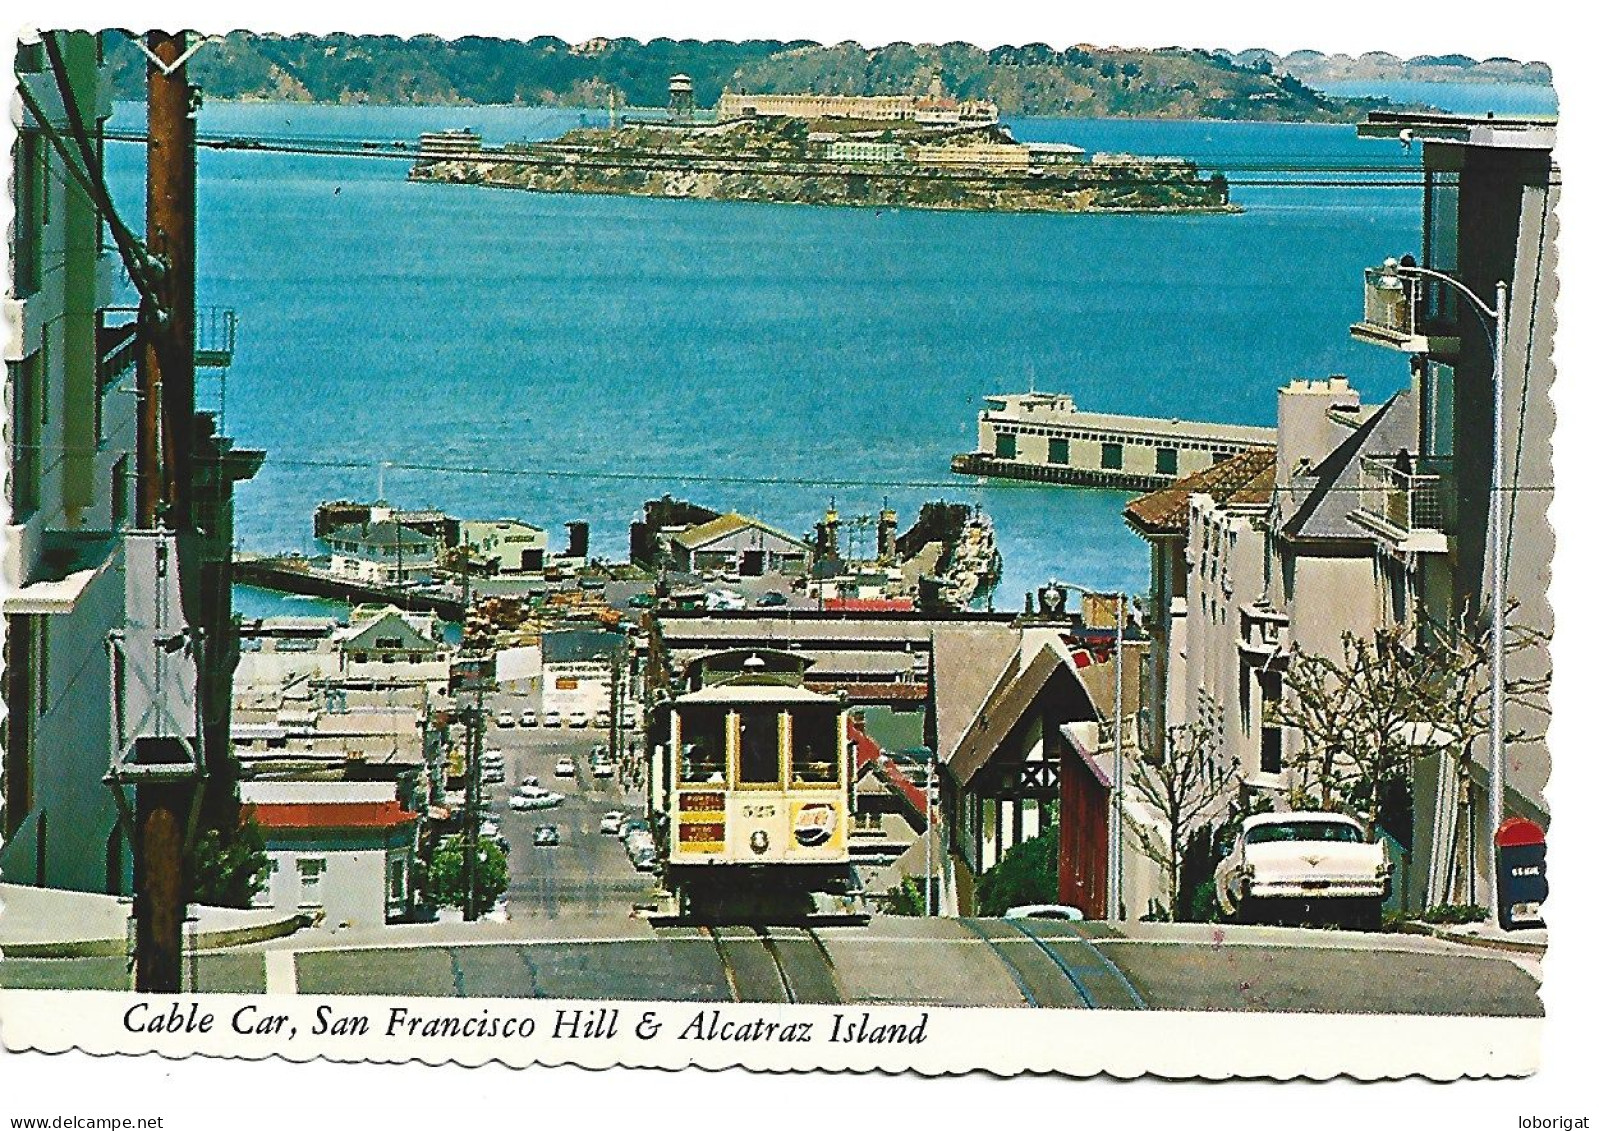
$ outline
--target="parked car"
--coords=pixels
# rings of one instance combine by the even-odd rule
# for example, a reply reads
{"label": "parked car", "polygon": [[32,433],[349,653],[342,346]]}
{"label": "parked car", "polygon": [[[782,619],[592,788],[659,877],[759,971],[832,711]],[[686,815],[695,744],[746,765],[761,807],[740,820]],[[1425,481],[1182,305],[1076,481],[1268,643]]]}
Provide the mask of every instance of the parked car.
{"label": "parked car", "polygon": [[578,710],[570,713],[567,717],[567,725],[572,728],[583,728],[587,726],[589,721],[589,717],[586,711]]}
{"label": "parked car", "polygon": [[558,777],[575,777],[575,762],[569,757],[562,757],[556,761],[554,773]]}
{"label": "parked car", "polygon": [[501,784],[505,782],[505,776],[502,768],[495,766],[488,766],[483,769],[481,775],[481,781],[485,784]]}
{"label": "parked car", "polygon": [[623,812],[612,810],[602,816],[599,826],[599,833],[609,835],[615,835],[620,829],[625,816]]}
{"label": "parked car", "polygon": [[707,594],[706,603],[706,608],[713,611],[722,610],[741,610],[747,608],[748,602],[744,597],[730,590],[714,590]]}
{"label": "parked car", "polygon": [[1382,905],[1390,891],[1392,867],[1383,844],[1368,842],[1363,825],[1351,817],[1331,812],[1294,811],[1246,817],[1240,836],[1214,872],[1217,897],[1224,915],[1243,921],[1297,922],[1327,917],[1360,930],[1380,927]]}
{"label": "parked car", "polygon": [[497,726],[504,728],[513,727],[516,723],[516,717],[510,710],[505,710],[498,713],[496,720]]}
{"label": "parked car", "polygon": [[481,921],[500,922],[505,922],[509,921],[508,901],[502,896],[489,910],[484,912],[481,917]]}
{"label": "parked car", "polygon": [[544,725],[550,727],[559,727],[561,724],[561,715],[559,711],[554,709],[545,711],[544,718]]}
{"label": "parked car", "polygon": [[757,607],[775,607],[788,605],[788,597],[781,592],[774,590],[762,594],[756,601]]}
{"label": "parked car", "polygon": [[653,593],[641,592],[630,597],[627,602],[628,606],[634,608],[647,609],[652,608],[656,605],[657,600]]}
{"label": "parked car", "polygon": [[526,710],[521,714],[520,721],[521,725],[525,727],[537,727],[539,724],[539,719],[536,711],[532,710]]}
{"label": "parked car", "polygon": [[482,752],[482,762],[486,765],[503,765],[504,759],[504,751],[498,748],[490,748]]}
{"label": "parked car", "polygon": [[626,843],[628,837],[635,832],[641,832],[648,835],[650,830],[649,822],[640,816],[623,821],[616,831],[618,837]]}
{"label": "parked car", "polygon": [[640,871],[653,871],[657,862],[657,855],[654,848],[651,846],[643,849],[632,857],[632,861],[636,869]]}
{"label": "parked car", "polygon": [[592,770],[593,775],[597,778],[612,778],[614,775],[614,767],[608,758],[594,763]]}
{"label": "parked car", "polygon": [[510,809],[514,811],[530,811],[536,808],[533,797],[519,792],[510,796],[508,804]]}
{"label": "parked car", "polygon": [[1071,921],[1082,921],[1085,917],[1083,912],[1074,906],[1055,904],[1038,904],[1012,907],[1005,911],[1003,917],[1007,919],[1045,919]]}
{"label": "parked car", "polygon": [[529,774],[523,777],[519,784],[524,787],[529,786],[537,786],[541,783],[536,775]]}
{"label": "parked car", "polygon": [[558,826],[547,824],[535,826],[532,832],[532,842],[534,846],[555,846],[560,844],[560,836]]}

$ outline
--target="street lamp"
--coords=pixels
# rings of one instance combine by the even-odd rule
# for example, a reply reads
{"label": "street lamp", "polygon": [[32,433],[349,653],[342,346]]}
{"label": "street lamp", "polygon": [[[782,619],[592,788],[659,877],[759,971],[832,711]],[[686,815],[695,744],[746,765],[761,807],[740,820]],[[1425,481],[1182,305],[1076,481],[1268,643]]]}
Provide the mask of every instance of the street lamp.
{"label": "street lamp", "polygon": [[[1506,762],[1504,713],[1506,612],[1505,589],[1505,538],[1503,500],[1504,425],[1503,384],[1507,329],[1507,284],[1501,280],[1495,286],[1495,304],[1492,308],[1456,278],[1438,271],[1389,259],[1383,265],[1384,276],[1391,278],[1433,279],[1448,286],[1469,300],[1491,342],[1492,360],[1493,433],[1487,544],[1492,557],[1491,664],[1490,715],[1491,739],[1489,771],[1489,836],[1494,836],[1503,821]],[[1498,867],[1488,868],[1489,908],[1498,908]]]}
{"label": "street lamp", "polygon": [[1125,593],[1120,591],[1108,594],[1072,583],[1051,580],[1050,587],[1077,592],[1085,597],[1112,596],[1116,601],[1114,676],[1114,750],[1112,802],[1109,815],[1109,878],[1107,898],[1107,918],[1118,920],[1122,918],[1123,857],[1124,729],[1123,651],[1127,598]]}

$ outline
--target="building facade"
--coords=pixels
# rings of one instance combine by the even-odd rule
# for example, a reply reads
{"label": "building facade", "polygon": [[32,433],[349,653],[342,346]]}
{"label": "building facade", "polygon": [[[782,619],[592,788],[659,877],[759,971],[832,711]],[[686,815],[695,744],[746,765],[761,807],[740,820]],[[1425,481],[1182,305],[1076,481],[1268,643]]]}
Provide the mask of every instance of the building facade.
{"label": "building facade", "polygon": [[438,542],[391,518],[385,518],[369,523],[341,526],[331,531],[326,539],[331,551],[331,570],[337,575],[367,584],[398,585],[425,582],[432,579],[437,563]]}
{"label": "building facade", "polygon": [[672,563],[675,568],[685,572],[755,576],[770,572],[798,573],[804,571],[810,560],[810,549],[804,541],[757,520],[731,513],[671,535]]}
{"label": "building facade", "polygon": [[124,623],[121,531],[131,522],[134,489],[135,399],[129,387],[135,352],[130,313],[111,309],[115,258],[99,208],[67,174],[43,127],[71,140],[65,98],[76,102],[96,153],[111,106],[99,36],[69,32],[58,37],[68,82],[58,90],[42,42],[23,43],[17,57],[17,78],[47,115],[43,123],[24,108],[10,170],[16,208],[5,299],[8,457],[0,588],[5,592],[5,784],[0,873],[11,882],[120,894],[129,891],[132,861],[111,791],[101,782],[110,765],[112,690],[107,638]]}

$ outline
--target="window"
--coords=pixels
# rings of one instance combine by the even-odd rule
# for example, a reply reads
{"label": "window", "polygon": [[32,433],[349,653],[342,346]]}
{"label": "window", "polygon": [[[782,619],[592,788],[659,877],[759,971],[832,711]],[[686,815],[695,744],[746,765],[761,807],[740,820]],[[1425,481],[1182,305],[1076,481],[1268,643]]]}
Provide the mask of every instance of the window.
{"label": "window", "polygon": [[680,757],[678,769],[678,783],[727,784],[727,768],[726,714],[723,709],[711,707],[681,707],[678,712],[680,732]]}
{"label": "window", "polygon": [[1428,361],[1423,391],[1423,429],[1424,455],[1431,457],[1452,457],[1454,436],[1454,371],[1452,366]]}
{"label": "window", "polygon": [[111,525],[113,530],[119,530],[125,525],[127,518],[127,485],[128,457],[124,454],[113,466],[111,478],[111,496],[110,501]]}
{"label": "window", "polygon": [[252,907],[272,907],[273,895],[273,882],[279,870],[279,862],[274,859],[269,859],[264,877],[260,887],[252,896]]}
{"label": "window", "polygon": [[838,711],[831,707],[807,707],[794,710],[791,717],[792,777],[796,783],[836,785],[839,781],[840,765],[838,734]]}
{"label": "window", "polygon": [[778,712],[770,709],[751,709],[738,712],[738,781],[741,786],[777,785],[779,779],[779,731]]}
{"label": "window", "polygon": [[321,886],[323,877],[326,871],[326,859],[321,857],[301,857],[296,862],[299,887],[299,907],[319,907],[323,906]]}
{"label": "window", "polygon": [[407,873],[406,860],[402,857],[389,860],[388,897],[391,902],[402,902],[406,899],[407,883]]}
{"label": "window", "polygon": [[1070,459],[1070,443],[1069,438],[1050,438],[1048,445],[1048,461],[1053,464],[1068,464]]}
{"label": "window", "polygon": [[1120,470],[1123,466],[1123,445],[1119,443],[1104,442],[1101,447],[1101,469]]}
{"label": "window", "polygon": [[22,362],[8,365],[12,388],[13,417],[11,435],[13,439],[11,483],[12,522],[20,523],[36,510],[39,500],[39,481],[43,464],[40,457],[39,438],[41,433],[37,403],[41,395],[40,357],[37,353]]}
{"label": "window", "polygon": [[1156,473],[1166,475],[1177,475],[1178,463],[1178,451],[1174,448],[1160,447],[1156,449],[1155,463]]}
{"label": "window", "polygon": [[400,637],[378,637],[375,641],[375,645],[378,650],[399,650],[402,646],[402,642]]}
{"label": "window", "polygon": [[1282,676],[1279,672],[1261,671],[1258,677],[1261,688],[1262,712],[1260,763],[1261,772],[1273,774],[1282,772],[1282,733],[1277,710],[1281,698]]}
{"label": "window", "polygon": [[995,454],[997,458],[1006,459],[1015,459],[1017,454],[1017,436],[1013,433],[997,433],[995,439]]}

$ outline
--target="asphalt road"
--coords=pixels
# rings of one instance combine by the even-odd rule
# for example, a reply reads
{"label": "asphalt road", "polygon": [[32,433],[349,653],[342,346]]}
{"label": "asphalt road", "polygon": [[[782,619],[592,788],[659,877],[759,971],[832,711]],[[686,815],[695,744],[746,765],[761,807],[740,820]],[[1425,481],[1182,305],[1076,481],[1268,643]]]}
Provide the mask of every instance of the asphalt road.
{"label": "asphalt road", "polygon": [[[517,716],[534,704],[530,697],[497,696],[484,748],[504,751],[505,783],[484,786],[483,796],[510,844],[508,908],[512,922],[536,919],[569,921],[580,932],[584,923],[628,918],[633,905],[654,889],[654,876],[635,870],[616,836],[599,833],[600,820],[607,811],[619,810],[630,816],[642,815],[642,794],[625,792],[617,778],[595,779],[588,765],[593,744],[608,742],[608,731],[592,728],[498,726],[492,720],[504,709]],[[518,812],[509,809],[508,799],[526,775],[536,776],[541,785],[564,795],[566,800],[555,809]],[[538,825],[554,825],[560,832],[560,845],[535,847],[531,832]],[[576,762],[576,777],[557,778],[554,767],[563,755]]]}

